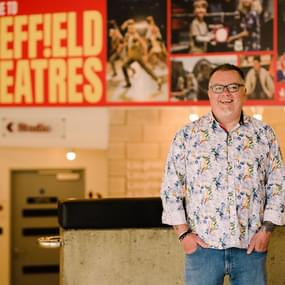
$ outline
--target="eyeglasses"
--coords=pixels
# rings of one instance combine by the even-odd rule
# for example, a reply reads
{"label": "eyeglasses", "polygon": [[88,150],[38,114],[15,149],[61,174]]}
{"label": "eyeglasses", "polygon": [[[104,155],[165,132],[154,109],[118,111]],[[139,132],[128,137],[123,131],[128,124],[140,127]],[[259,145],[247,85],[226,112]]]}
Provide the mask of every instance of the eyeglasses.
{"label": "eyeglasses", "polygon": [[227,85],[216,84],[208,87],[212,90],[212,92],[216,94],[220,94],[224,92],[225,89],[227,89],[227,91],[231,93],[235,93],[239,91],[239,88],[244,86],[244,84],[235,83],[232,83]]}

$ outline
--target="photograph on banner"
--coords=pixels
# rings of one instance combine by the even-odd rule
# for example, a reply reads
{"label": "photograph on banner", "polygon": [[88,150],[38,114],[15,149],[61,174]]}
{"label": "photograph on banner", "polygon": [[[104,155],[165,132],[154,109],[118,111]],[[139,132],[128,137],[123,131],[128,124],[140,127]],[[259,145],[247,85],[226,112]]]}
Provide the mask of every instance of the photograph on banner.
{"label": "photograph on banner", "polygon": [[282,84],[284,83],[285,85],[285,51],[279,58],[278,62],[277,63],[277,79],[278,83]]}
{"label": "photograph on banner", "polygon": [[247,96],[250,101],[251,99],[258,100],[265,100],[274,99],[275,88],[274,79],[274,63],[272,54],[255,54],[253,55],[241,55],[239,58],[240,63],[240,67],[243,71],[245,75],[245,84],[247,92]]}
{"label": "photograph on banner", "polygon": [[167,78],[168,69],[167,62],[167,49],[166,45],[167,27],[167,5],[165,0],[121,0],[115,1],[108,0],[108,52],[107,77],[107,102],[163,102],[168,101]]}
{"label": "photograph on banner", "polygon": [[283,34],[284,34],[285,20],[285,0],[279,0],[278,3],[278,53],[277,72],[277,81],[280,82],[285,83],[285,42]]}
{"label": "photograph on banner", "polygon": [[265,50],[273,50],[273,0],[264,1],[256,0],[238,0],[218,1],[196,0],[172,0],[171,11],[171,52],[176,54],[195,53],[222,52]]}
{"label": "photograph on banner", "polygon": [[226,63],[237,64],[237,55],[222,55],[220,56],[209,56],[201,57],[197,56],[193,57],[176,57],[172,59],[171,64],[171,96],[170,100],[173,102],[184,101],[195,101],[208,100],[208,92],[209,76],[212,70],[217,66],[221,64]]}
{"label": "photograph on banner", "polygon": [[278,3],[278,9],[277,7],[278,15],[278,55],[276,72],[277,82],[277,93],[279,97],[279,101],[280,100],[284,102],[285,100],[285,42],[284,38],[285,16],[285,0],[279,0]]}
{"label": "photograph on banner", "polygon": [[277,68],[277,81],[280,83],[285,83],[285,52],[278,57]]}

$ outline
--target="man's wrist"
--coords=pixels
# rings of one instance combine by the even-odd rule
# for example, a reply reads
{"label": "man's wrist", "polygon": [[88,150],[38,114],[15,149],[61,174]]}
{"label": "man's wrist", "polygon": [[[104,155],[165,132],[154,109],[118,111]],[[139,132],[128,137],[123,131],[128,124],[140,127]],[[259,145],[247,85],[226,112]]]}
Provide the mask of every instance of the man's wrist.
{"label": "man's wrist", "polygon": [[191,230],[189,229],[179,234],[178,239],[180,242],[189,234],[191,233]]}
{"label": "man's wrist", "polygon": [[274,225],[273,223],[268,221],[264,221],[264,222],[261,227],[260,230],[261,232],[272,233],[275,227],[275,223]]}

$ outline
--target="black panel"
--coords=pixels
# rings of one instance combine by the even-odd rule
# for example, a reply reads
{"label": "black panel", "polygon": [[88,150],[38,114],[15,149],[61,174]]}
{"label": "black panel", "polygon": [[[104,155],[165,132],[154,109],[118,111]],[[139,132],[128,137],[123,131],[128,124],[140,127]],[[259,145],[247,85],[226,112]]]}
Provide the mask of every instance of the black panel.
{"label": "black panel", "polygon": [[53,235],[58,235],[59,233],[59,228],[55,227],[50,227],[52,228],[24,228],[22,231],[23,236],[36,236]]}
{"label": "black panel", "polygon": [[23,212],[22,213],[23,217],[56,217],[58,214],[58,209],[25,209],[21,211]]}
{"label": "black panel", "polygon": [[23,266],[22,269],[23,274],[38,274],[45,273],[43,274],[52,273],[59,273],[59,265],[33,265],[29,266]]}
{"label": "black panel", "polygon": [[3,229],[1,227],[0,229],[0,235],[4,234],[3,233]]}
{"label": "black panel", "polygon": [[45,197],[40,196],[42,197],[28,197],[27,199],[27,203],[30,204],[56,204],[58,202],[58,198],[56,197],[49,197],[43,196]]}
{"label": "black panel", "polygon": [[74,200],[69,200],[59,203],[59,222],[62,227],[66,229],[107,229],[130,228],[142,228],[167,227],[161,223],[162,206],[160,198],[110,198],[108,199],[96,199]]}

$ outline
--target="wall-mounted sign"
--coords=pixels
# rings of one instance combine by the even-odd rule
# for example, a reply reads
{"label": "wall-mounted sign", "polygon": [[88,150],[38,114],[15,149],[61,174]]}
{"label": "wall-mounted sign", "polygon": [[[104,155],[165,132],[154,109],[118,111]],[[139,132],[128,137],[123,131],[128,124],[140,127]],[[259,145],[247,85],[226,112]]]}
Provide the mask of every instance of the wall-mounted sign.
{"label": "wall-mounted sign", "polygon": [[65,119],[63,118],[20,118],[6,117],[2,119],[1,130],[1,134],[2,138],[45,138],[58,138],[65,139]]}
{"label": "wall-mounted sign", "polygon": [[[56,4],[52,1],[43,2],[35,0],[28,0],[24,1],[2,1],[3,5],[0,20],[0,104],[4,106],[78,106],[102,104],[104,96],[105,48],[103,41],[105,37],[104,27],[105,21],[105,2],[87,0],[79,1],[57,1]],[[10,6],[16,7],[14,13],[9,10]]]}

